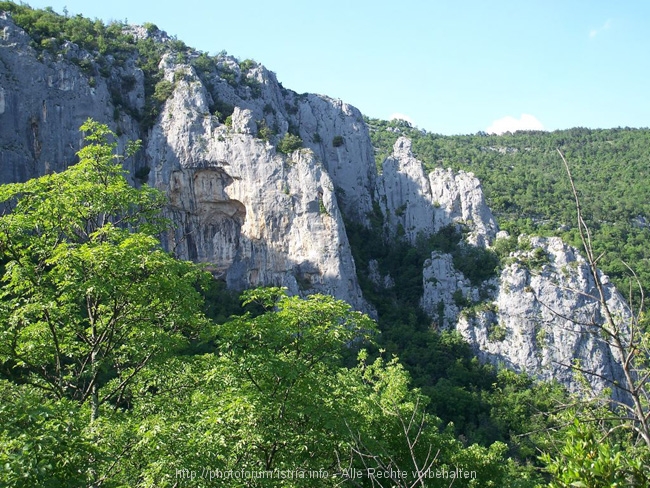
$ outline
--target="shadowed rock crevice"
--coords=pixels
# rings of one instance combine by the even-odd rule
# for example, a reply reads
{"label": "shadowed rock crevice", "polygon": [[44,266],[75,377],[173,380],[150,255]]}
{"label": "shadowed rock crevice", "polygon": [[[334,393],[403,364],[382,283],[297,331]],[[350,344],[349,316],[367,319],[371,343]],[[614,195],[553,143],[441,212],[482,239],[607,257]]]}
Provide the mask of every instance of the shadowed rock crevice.
{"label": "shadowed rock crevice", "polygon": [[228,186],[233,183],[233,178],[220,168],[194,169],[185,169],[172,172],[168,191],[170,207],[198,216],[203,225],[220,225],[222,221],[232,219],[241,227],[244,223],[246,218],[246,208],[240,201],[230,198],[227,191]]}

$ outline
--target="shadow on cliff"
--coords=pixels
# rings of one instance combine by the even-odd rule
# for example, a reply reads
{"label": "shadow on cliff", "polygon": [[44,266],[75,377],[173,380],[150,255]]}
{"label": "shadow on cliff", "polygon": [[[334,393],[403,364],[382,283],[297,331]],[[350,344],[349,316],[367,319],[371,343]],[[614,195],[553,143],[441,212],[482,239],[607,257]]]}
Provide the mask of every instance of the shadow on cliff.
{"label": "shadow on cliff", "polygon": [[[161,237],[162,246],[178,258],[205,264],[206,268],[217,279],[224,280],[230,289],[239,290],[263,286],[273,286],[286,287],[290,294],[305,296],[316,293],[324,293],[349,302],[355,309],[367,311],[356,282],[337,273],[327,273],[323,271],[324,263],[306,259],[297,259],[290,255],[291,251],[279,242],[274,243],[273,236],[287,230],[283,216],[270,215],[261,225],[271,236],[255,239],[245,235],[242,230],[248,214],[244,204],[228,197],[225,193],[210,201],[181,201],[172,195],[165,214],[175,225]],[[347,244],[345,240],[339,243],[341,252]],[[216,185],[218,194],[227,184],[223,186]],[[314,212],[319,212],[317,201],[315,206]]]}

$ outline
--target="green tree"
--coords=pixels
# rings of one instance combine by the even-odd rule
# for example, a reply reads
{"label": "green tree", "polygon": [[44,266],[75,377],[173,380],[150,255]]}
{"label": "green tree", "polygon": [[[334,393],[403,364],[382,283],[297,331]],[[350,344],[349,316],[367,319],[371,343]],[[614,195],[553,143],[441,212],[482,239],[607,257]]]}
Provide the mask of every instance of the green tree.
{"label": "green tree", "polygon": [[[219,348],[233,378],[237,378],[237,390],[229,392],[230,401],[242,407],[247,404],[246,414],[237,414],[230,419],[232,446],[229,458],[252,469],[292,468],[315,469],[330,467],[335,446],[344,436],[343,425],[340,420],[344,409],[343,394],[346,387],[336,377],[342,368],[342,356],[349,345],[366,341],[375,330],[375,325],[367,316],[351,310],[349,305],[328,296],[316,295],[303,299],[287,296],[280,289],[264,289],[244,292],[244,303],[259,303],[267,312],[257,317],[246,314],[219,327],[217,333]],[[252,442],[241,443],[244,438]]]}
{"label": "green tree", "polygon": [[0,379],[0,467],[0,485],[7,487],[84,486],[86,482],[88,459],[99,457],[99,451],[85,431],[87,424],[87,415],[83,412],[78,403],[67,399],[54,400],[40,389],[27,385],[17,385],[9,381]]}
{"label": "green tree", "polygon": [[[344,416],[351,437],[346,445],[347,450],[338,454],[338,470],[344,475],[351,470],[361,473],[365,481],[360,486],[394,487],[447,487],[452,485],[462,487],[508,487],[507,468],[504,458],[506,444],[499,442],[494,443],[488,448],[474,444],[466,448],[455,437],[452,424],[443,429],[440,419],[426,412],[428,398],[410,386],[410,376],[396,358],[387,362],[380,358],[371,363],[367,363],[367,355],[362,351],[358,367],[346,371],[345,376],[351,398],[352,412]],[[468,472],[468,478],[458,477],[450,481],[448,473]],[[382,474],[382,478],[373,477],[378,472]]]}
{"label": "green tree", "polygon": [[[80,128],[87,133],[87,145],[78,153],[80,161],[65,172],[49,175],[25,183],[0,186],[0,201],[4,201],[4,210],[0,218],[0,255],[4,271],[0,294],[0,370],[5,378],[40,389],[49,399],[63,401],[72,400],[89,411],[87,417],[93,438],[100,438],[99,428],[94,426],[102,412],[127,407],[131,401],[130,383],[147,365],[185,347],[206,322],[201,312],[202,300],[196,286],[207,277],[195,264],[176,260],[161,249],[155,235],[166,227],[159,215],[164,199],[159,192],[144,185],[139,190],[128,185],[118,157],[114,155],[116,144],[107,142],[113,135],[105,126],[89,120]],[[91,462],[90,481],[100,476]]]}
{"label": "green tree", "polygon": [[[456,480],[452,486],[506,486],[505,444],[497,443],[488,449],[474,445],[466,448],[454,436],[452,427],[440,431],[440,420],[424,412],[427,398],[411,388],[409,375],[396,360],[367,362],[367,355],[362,351],[357,367],[345,368],[342,360],[351,346],[365,340],[375,330],[372,321],[342,302],[326,296],[288,297],[279,288],[246,291],[243,301],[263,307],[264,314],[246,313],[205,333],[204,339],[216,344],[216,351],[197,356],[179,356],[148,368],[137,378],[137,390],[147,392],[138,399],[128,417],[115,422],[114,451],[138,439],[116,474],[114,482],[131,485],[136,478],[141,486],[170,487],[180,482],[175,468],[198,472],[208,465],[210,475],[195,479],[192,486],[205,487],[219,485],[255,487],[279,486],[306,487],[341,486],[392,486],[391,480],[372,478],[371,470],[399,469],[408,471],[408,486],[450,486],[450,479],[435,479],[435,470],[451,472],[457,467],[476,472],[475,479]],[[288,473],[327,471],[329,478],[221,480],[214,478],[229,471],[260,473],[276,471]],[[362,471],[361,478],[352,479],[350,469]]]}
{"label": "green tree", "polygon": [[[555,437],[556,449],[551,452],[544,453],[541,458],[552,477],[549,488],[587,487],[591,488],[620,487],[646,487],[650,482],[647,469],[650,453],[645,445],[638,445],[625,427],[624,422],[617,421],[611,422],[612,412],[607,409],[600,409],[595,417],[587,417],[584,409],[563,411],[560,417],[565,421],[564,426]],[[597,413],[592,410],[591,414]]]}
{"label": "green tree", "polygon": [[[177,261],[162,250],[154,236],[165,225],[158,216],[164,201],[160,193],[146,186],[136,189],[127,184],[123,170],[114,156],[115,143],[109,144],[106,138],[113,135],[106,127],[89,120],[82,126],[89,144],[79,152],[80,162],[63,173],[50,175],[22,184],[6,185],[0,189],[0,197],[7,209],[0,219],[0,251],[5,262],[0,318],[2,341],[0,360],[11,369],[11,374],[53,393],[59,398],[68,397],[82,402],[91,399],[95,419],[100,402],[119,398],[129,380],[152,357],[170,347],[184,333],[189,335],[200,322],[200,296],[193,286],[201,275],[194,265]],[[98,390],[109,383],[114,387],[100,400]]]}
{"label": "green tree", "polygon": [[[215,344],[216,350],[202,355],[174,357],[163,364],[152,365],[138,377],[136,389],[146,392],[134,405],[128,419],[115,424],[114,445],[127,445],[136,436],[139,440],[119,468],[116,479],[127,485],[140,477],[142,486],[173,486],[178,482],[174,467],[196,470],[208,465],[215,476],[218,471],[241,470],[258,473],[276,469],[294,473],[303,470],[332,470],[335,462],[335,449],[348,438],[344,417],[349,415],[349,385],[340,374],[344,369],[341,358],[352,344],[366,340],[375,330],[372,320],[332,297],[316,295],[305,299],[287,296],[280,288],[245,291],[243,298],[245,304],[257,306],[263,313],[246,313],[204,332],[202,340]],[[315,478],[287,481],[275,479],[221,481],[229,486],[331,486],[331,481]],[[201,479],[194,486],[215,486],[215,480]]]}

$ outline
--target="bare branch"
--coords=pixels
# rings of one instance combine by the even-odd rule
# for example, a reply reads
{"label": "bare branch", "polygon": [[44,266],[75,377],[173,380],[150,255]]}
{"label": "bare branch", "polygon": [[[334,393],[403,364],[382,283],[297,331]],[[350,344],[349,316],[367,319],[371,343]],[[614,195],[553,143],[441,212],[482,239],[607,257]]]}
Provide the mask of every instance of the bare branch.
{"label": "bare branch", "polygon": [[[598,326],[599,330],[607,334],[609,338],[608,345],[620,357],[624,383],[621,384],[593,371],[586,370],[573,365],[569,367],[583,373],[598,377],[617,387],[622,391],[628,394],[629,404],[622,402],[617,402],[618,406],[623,406],[632,416],[624,423],[637,433],[650,449],[650,430],[648,406],[648,393],[645,388],[650,376],[650,372],[643,361],[648,357],[640,359],[641,365],[637,359],[639,349],[638,345],[644,343],[643,332],[639,327],[639,321],[643,312],[644,293],[639,278],[627,263],[623,263],[631,273],[638,285],[641,296],[641,302],[635,314],[633,310],[633,303],[631,289],[628,307],[631,317],[623,319],[622,323],[618,323],[611,311],[597,264],[604,254],[594,257],[594,253],[590,231],[583,217],[580,199],[567,161],[558,147],[557,151],[563,162],[574,197],[577,215],[578,229],[588,265],[598,292],[600,309],[605,319],[604,324]],[[606,402],[613,402],[611,398]]]}

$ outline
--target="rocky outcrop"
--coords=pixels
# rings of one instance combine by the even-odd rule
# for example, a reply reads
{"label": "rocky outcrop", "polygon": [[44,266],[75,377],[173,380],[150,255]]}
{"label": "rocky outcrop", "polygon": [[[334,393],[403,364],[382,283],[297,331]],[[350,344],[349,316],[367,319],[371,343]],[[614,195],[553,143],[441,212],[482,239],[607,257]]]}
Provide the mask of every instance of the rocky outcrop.
{"label": "rocky outcrop", "polygon": [[[523,237],[519,239],[526,249],[511,253],[508,264],[500,275],[496,297],[469,313],[461,314],[457,328],[484,360],[545,379],[554,379],[577,392],[580,381],[569,367],[575,360],[579,360],[582,368],[595,373],[586,377],[597,394],[609,385],[602,378],[622,378],[620,361],[602,338],[594,324],[603,324],[604,320],[597,297],[594,279],[585,261],[574,248],[566,245],[558,238]],[[614,315],[624,320],[630,315],[626,304],[606,276],[601,276],[607,297],[607,302]]]}
{"label": "rocky outcrop", "polygon": [[374,158],[374,151],[363,116],[359,110],[341,101],[317,95],[306,95],[298,99],[298,111],[293,119],[299,128],[300,134],[307,147],[311,148],[325,166],[336,187],[338,201],[347,217],[358,222],[368,224],[368,215],[374,207],[372,203],[376,177]]}
{"label": "rocky outcrop", "polygon": [[436,215],[436,228],[439,229],[453,222],[459,222],[469,227],[469,233],[465,240],[472,245],[484,247],[492,241],[498,231],[498,227],[490,209],[486,204],[480,181],[471,173],[461,171],[455,172],[450,169],[435,168],[429,175],[429,179],[431,186],[431,196],[435,207],[441,210]]}
{"label": "rocky outcrop", "polygon": [[[36,52],[30,45],[31,38],[21,29],[14,24],[8,14],[0,12],[0,148],[0,183],[22,181],[54,171],[61,171],[76,160],[75,155],[80,148],[83,140],[78,127],[89,117],[104,122],[110,122],[115,129],[114,109],[109,88],[110,77],[117,77],[127,72],[133,77],[134,83],[129,90],[124,90],[124,97],[132,97],[134,103],[144,104],[144,92],[142,86],[142,73],[128,60],[121,70],[112,71],[109,78],[89,76],[81,66],[92,67],[90,56],[71,43],[65,43],[56,56],[47,51]],[[121,142],[139,137],[137,126],[128,116],[117,115],[121,122]]]}
{"label": "rocky outcrop", "polygon": [[331,178],[311,149],[300,149],[289,155],[280,155],[272,144],[255,137],[259,129],[251,109],[236,108],[232,116],[232,126],[228,127],[209,114],[209,94],[190,66],[179,67],[171,64],[168,75],[172,78],[178,69],[184,69],[183,79],[177,79],[174,93],[165,104],[160,121],[153,129],[147,144],[147,160],[151,163],[150,183],[168,194],[170,202],[168,214],[177,225],[165,238],[165,245],[181,258],[209,263],[214,274],[223,277],[230,287],[239,289],[265,285],[286,286],[290,293],[321,292],[346,300],[356,308],[365,309]]}
{"label": "rocky outcrop", "polygon": [[[438,329],[449,329],[455,327],[460,313],[463,308],[479,301],[482,293],[481,289],[472,285],[470,281],[459,271],[454,268],[452,255],[444,253],[433,252],[430,259],[424,261],[423,274],[423,295],[421,301],[421,306],[428,315],[433,318]],[[483,283],[482,290],[492,287],[493,283]]]}
{"label": "rocky outcrop", "polygon": [[[594,373],[586,378],[596,395],[611,385],[603,378],[622,378],[621,362],[597,332],[597,325],[604,321],[596,295],[595,283],[586,263],[576,250],[566,245],[558,238],[529,238],[522,235],[518,250],[508,258],[509,264],[502,269],[499,276],[478,284],[472,282],[454,267],[454,260],[450,254],[433,252],[423,265],[423,294],[420,304],[438,329],[458,329],[482,360],[545,379],[555,379],[575,392],[579,389],[580,381],[569,366],[578,359],[583,368]],[[488,246],[497,237],[497,226],[484,200],[480,184],[471,174],[438,169],[425,176],[422,165],[412,154],[410,141],[401,137],[396,143],[392,155],[384,162],[383,173],[379,178],[379,196],[389,234],[416,243],[419,234],[432,235],[448,224],[459,224],[471,231],[463,245]],[[624,318],[629,316],[625,302],[604,276],[608,297],[608,304],[616,316]]]}
{"label": "rocky outcrop", "polygon": [[[602,324],[603,320],[595,294],[595,283],[585,262],[576,250],[567,246],[558,238],[543,239],[522,237],[519,251],[512,254],[500,275],[479,285],[474,284],[455,268],[452,255],[434,251],[423,266],[423,294],[420,304],[439,329],[457,328],[482,359],[544,379],[556,379],[573,390],[577,390],[579,382],[569,366],[579,359],[584,368],[596,374],[587,379],[597,393],[609,385],[601,378],[622,378],[622,373],[619,360],[596,332],[596,327],[583,324]],[[413,156],[410,141],[402,137],[396,141],[392,155],[383,163],[383,172],[378,181],[378,194],[389,235],[404,238],[415,244],[419,235],[430,236],[449,224],[459,224],[470,231],[463,245],[489,246],[497,236],[498,227],[485,202],[479,181],[472,174],[437,168],[426,176],[422,164]],[[604,276],[610,308],[619,316],[625,317],[628,312],[624,301]],[[382,283],[376,276],[375,283]]]}
{"label": "rocky outcrop", "polygon": [[[383,171],[378,180],[378,196],[388,234],[392,239],[403,238],[412,244],[416,243],[419,236],[428,237],[451,225],[459,226],[467,231],[465,245],[486,246],[494,239],[498,229],[496,222],[485,201],[480,183],[473,174],[437,168],[427,175],[421,162],[414,157],[410,140],[401,136],[394,145],[393,152],[383,163]],[[434,251],[423,265],[423,295],[420,303],[423,308],[440,328],[454,327],[460,311],[464,305],[478,300],[480,292],[461,272],[455,269],[451,255]]]}
{"label": "rocky outcrop", "polygon": [[484,246],[493,239],[498,229],[495,220],[485,202],[480,183],[472,173],[458,172],[438,168],[426,176],[422,163],[413,156],[410,140],[401,136],[395,143],[392,154],[383,162],[383,171],[378,182],[378,197],[391,236],[404,236],[410,243],[415,243],[418,234],[428,236],[451,224],[465,224],[470,230],[469,243]]}
{"label": "rocky outcrop", "polygon": [[[206,93],[204,114],[210,114],[211,105],[236,107],[232,117],[232,131],[263,137],[276,144],[288,131],[300,136],[304,146],[312,150],[317,160],[323,164],[335,186],[339,204],[346,218],[368,225],[368,213],[372,211],[372,199],[376,176],[374,153],[367,127],[359,110],[346,103],[322,95],[308,94],[299,95],[281,86],[273,72],[252,61],[241,63],[229,56],[221,58],[215,70],[201,74],[200,80],[194,69],[188,65],[178,64],[173,56],[166,56],[162,62],[168,81],[176,82],[186,76],[201,83]],[[246,126],[242,126],[238,117],[238,113],[246,113]],[[224,73],[229,75],[228,81],[224,77]]]}

